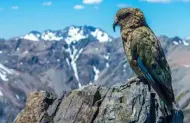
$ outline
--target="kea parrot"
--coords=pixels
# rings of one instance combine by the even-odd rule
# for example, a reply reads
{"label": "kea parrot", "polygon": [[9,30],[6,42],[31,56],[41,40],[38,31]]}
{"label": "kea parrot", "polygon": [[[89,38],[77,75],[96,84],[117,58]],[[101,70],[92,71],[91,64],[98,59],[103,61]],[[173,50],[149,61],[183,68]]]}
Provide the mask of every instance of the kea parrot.
{"label": "kea parrot", "polygon": [[170,68],[165,56],[164,52],[159,41],[152,30],[150,28],[147,24],[143,13],[140,9],[136,8],[123,8],[118,11],[115,17],[114,24],[113,22],[113,27],[114,31],[115,31],[116,26],[120,26],[121,36],[123,43],[125,53],[127,57],[128,62],[130,65],[133,71],[137,74],[138,78],[142,78],[146,80],[146,81],[155,91],[161,100],[161,101],[166,108],[167,112],[171,112],[169,113],[172,114],[174,108],[175,100],[174,94],[172,86],[172,80]]}

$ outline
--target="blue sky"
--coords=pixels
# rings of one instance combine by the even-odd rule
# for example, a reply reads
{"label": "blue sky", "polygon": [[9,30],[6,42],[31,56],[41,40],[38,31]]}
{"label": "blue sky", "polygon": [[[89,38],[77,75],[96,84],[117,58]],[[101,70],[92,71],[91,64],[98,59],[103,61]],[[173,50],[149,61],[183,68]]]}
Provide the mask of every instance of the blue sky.
{"label": "blue sky", "polygon": [[121,7],[137,7],[141,9],[144,13],[146,17],[147,21],[149,25],[157,35],[164,34],[171,37],[174,36],[179,36],[183,38],[190,35],[190,0],[0,0],[0,38],[9,38],[25,34],[33,30],[42,31],[48,29],[56,30],[65,28],[66,26],[73,25],[90,25],[101,28],[110,34],[116,37],[119,36],[119,29],[116,34],[112,30],[112,25],[115,14]]}

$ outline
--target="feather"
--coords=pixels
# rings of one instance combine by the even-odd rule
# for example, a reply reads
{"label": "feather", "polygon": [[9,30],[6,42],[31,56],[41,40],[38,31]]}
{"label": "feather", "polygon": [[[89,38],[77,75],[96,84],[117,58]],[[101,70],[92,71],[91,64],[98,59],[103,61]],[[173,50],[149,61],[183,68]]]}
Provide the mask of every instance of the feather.
{"label": "feather", "polygon": [[148,74],[148,72],[141,60],[140,57],[138,57],[137,62],[141,71],[143,72],[144,76],[148,79],[150,83],[154,83],[154,81],[150,74],[149,72]]}
{"label": "feather", "polygon": [[183,120],[184,120],[184,116],[182,111],[180,110],[176,110],[178,111],[174,111],[172,121],[171,123],[184,123]]}
{"label": "feather", "polygon": [[[133,70],[139,77],[143,77],[147,79],[147,81],[156,92],[167,108],[168,112],[169,111],[173,110],[173,103],[175,100],[172,86],[172,82],[171,71],[163,50],[159,41],[154,33],[147,24],[143,14],[139,9],[127,8],[118,11],[116,15],[117,18],[115,23],[114,24],[121,26],[121,34],[125,51],[128,61]],[[180,121],[180,119],[183,119],[180,114],[180,112],[175,112],[174,117],[173,116],[173,123],[179,123],[174,121]],[[172,115],[171,118],[172,120]]]}

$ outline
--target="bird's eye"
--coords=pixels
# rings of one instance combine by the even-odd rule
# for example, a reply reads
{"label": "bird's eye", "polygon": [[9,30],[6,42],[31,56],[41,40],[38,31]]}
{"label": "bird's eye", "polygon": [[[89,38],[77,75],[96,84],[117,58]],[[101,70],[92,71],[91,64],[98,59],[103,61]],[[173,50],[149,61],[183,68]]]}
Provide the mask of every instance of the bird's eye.
{"label": "bird's eye", "polygon": [[119,19],[123,19],[129,16],[131,14],[127,12],[128,13],[121,14],[119,17]]}

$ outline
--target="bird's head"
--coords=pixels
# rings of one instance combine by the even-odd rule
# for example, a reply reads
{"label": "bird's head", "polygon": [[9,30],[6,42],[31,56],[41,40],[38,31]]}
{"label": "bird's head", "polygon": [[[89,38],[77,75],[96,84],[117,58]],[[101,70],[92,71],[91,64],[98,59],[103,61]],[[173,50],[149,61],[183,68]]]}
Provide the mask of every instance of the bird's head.
{"label": "bird's head", "polygon": [[117,13],[115,17],[115,19],[113,25],[113,29],[115,33],[115,27],[117,26],[121,26],[121,28],[126,27],[131,28],[135,28],[144,24],[146,24],[145,18],[141,10],[140,10],[136,8],[122,8],[124,9],[120,9]]}

